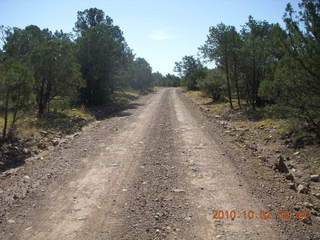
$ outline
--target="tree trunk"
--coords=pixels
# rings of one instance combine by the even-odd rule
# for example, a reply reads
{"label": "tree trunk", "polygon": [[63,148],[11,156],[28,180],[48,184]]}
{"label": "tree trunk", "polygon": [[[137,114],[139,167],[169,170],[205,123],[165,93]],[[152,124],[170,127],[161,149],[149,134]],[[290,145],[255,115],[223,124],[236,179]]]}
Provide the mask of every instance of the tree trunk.
{"label": "tree trunk", "polygon": [[228,96],[231,110],[232,109],[233,109],[232,99],[231,90],[229,71],[229,64],[227,59],[226,64],[226,76],[227,80]]}
{"label": "tree trunk", "polygon": [[7,134],[8,117],[9,99],[9,90],[7,90],[5,101],[5,108],[4,117],[4,121],[3,134],[2,132],[3,139],[5,139]]}
{"label": "tree trunk", "polygon": [[38,101],[38,115],[41,116],[42,116],[45,110],[44,99],[44,84],[45,80],[43,78],[41,85]]}
{"label": "tree trunk", "polygon": [[255,110],[256,104],[255,105],[256,101],[256,93],[255,95],[256,89],[256,66],[255,55],[253,58],[253,66],[252,71],[253,69],[252,80],[252,92],[251,90],[252,104],[253,110]]}
{"label": "tree trunk", "polygon": [[10,129],[14,128],[17,118],[18,107],[14,109],[13,117],[10,128],[12,128]]}
{"label": "tree trunk", "polygon": [[238,103],[239,108],[241,109],[240,91],[239,89],[238,80],[238,71],[237,60],[235,59],[234,67],[235,83],[236,90]]}

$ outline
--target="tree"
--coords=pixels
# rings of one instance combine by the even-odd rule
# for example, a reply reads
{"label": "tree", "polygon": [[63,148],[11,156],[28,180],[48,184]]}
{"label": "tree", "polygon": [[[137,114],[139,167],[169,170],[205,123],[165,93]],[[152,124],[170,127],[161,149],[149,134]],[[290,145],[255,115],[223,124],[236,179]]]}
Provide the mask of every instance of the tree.
{"label": "tree", "polygon": [[131,86],[135,89],[144,91],[151,87],[153,85],[152,70],[151,66],[149,64],[145,59],[141,58],[137,58],[134,62],[134,66],[133,70]]}
{"label": "tree", "polygon": [[153,75],[152,76],[154,84],[158,86],[161,86],[163,82],[164,76],[159,72],[155,72],[151,74]]}
{"label": "tree", "polygon": [[181,79],[178,77],[172,74],[166,74],[166,77],[165,75],[163,82],[164,80],[165,86],[168,86],[177,87],[181,85]]}
{"label": "tree", "polygon": [[81,34],[82,33],[98,25],[105,25],[112,26],[113,20],[109,17],[104,15],[106,14],[101,10],[96,8],[92,8],[82,11],[78,11],[77,16],[77,22],[76,20],[74,31]]}
{"label": "tree", "polygon": [[239,108],[241,108],[241,104],[240,95],[241,95],[240,90],[239,79],[241,74],[240,69],[240,67],[241,63],[240,63],[242,55],[241,54],[241,49],[243,45],[243,40],[242,42],[241,35],[236,31],[235,27],[231,26],[230,32],[231,58],[230,62],[231,68],[231,77],[230,77],[235,86],[238,103]]}
{"label": "tree", "polygon": [[208,70],[205,78],[200,81],[199,81],[198,85],[201,91],[211,98],[213,102],[215,102],[219,101],[222,93],[224,89],[224,80],[225,76],[224,76],[222,71],[218,69],[211,69],[213,70]]}
{"label": "tree", "polygon": [[38,113],[41,117],[49,107],[49,103],[56,97],[65,98],[69,97],[71,98],[77,95],[79,89],[84,86],[80,71],[80,67],[75,58],[75,49],[72,42],[70,40],[60,39],[54,36],[52,40],[42,43],[33,50],[30,57],[34,72],[35,79],[36,79],[34,87],[36,94],[36,98],[38,105]]}
{"label": "tree", "polygon": [[14,129],[16,122],[19,118],[18,113],[22,112],[30,107],[31,103],[32,96],[33,76],[32,72],[28,66],[20,62],[15,62],[10,59],[0,66],[0,93],[3,111],[4,113],[4,124],[2,132],[2,137],[4,140],[7,136],[9,125],[9,111],[13,112],[12,113],[12,119],[10,129]]}
{"label": "tree", "polygon": [[48,108],[49,104],[52,99],[58,96],[63,98],[67,97],[71,97],[77,94],[79,87],[84,86],[81,77],[80,68],[75,57],[75,45],[71,42],[69,34],[66,34],[61,31],[53,34],[47,29],[42,30],[36,26],[31,25],[23,29],[14,28],[13,30],[7,32],[6,41],[4,46],[5,56],[13,61],[21,62],[26,65],[32,70],[35,80],[33,86],[38,107],[38,112],[40,117]]}
{"label": "tree", "polygon": [[178,73],[183,80],[184,85],[186,86],[188,90],[196,90],[197,88],[197,80],[203,78],[204,76],[204,68],[200,60],[195,58],[192,56],[184,56],[180,62],[176,62],[175,65],[174,71]]}
{"label": "tree", "polygon": [[83,103],[90,105],[96,105],[105,103],[110,97],[117,85],[118,77],[130,57],[129,50],[119,27],[114,25],[112,19],[104,14],[103,10],[93,9],[88,9],[82,12],[78,12],[78,19],[75,25],[75,29],[80,35],[77,40],[78,50],[78,60],[81,66],[81,71],[86,82],[86,87],[81,90],[81,99]]}
{"label": "tree", "polygon": [[265,21],[258,21],[254,20],[252,16],[249,16],[248,22],[244,25],[241,32],[244,43],[242,49],[243,53],[242,64],[242,71],[245,77],[247,96],[247,100],[251,105],[254,110],[258,104],[259,107],[263,104],[262,100],[258,95],[260,84],[266,77],[268,70],[269,65],[275,58],[269,54],[271,53],[268,50],[268,44],[270,40],[272,31],[273,25]]}
{"label": "tree", "polygon": [[267,50],[268,58],[264,65],[265,70],[264,77],[261,81],[258,92],[258,96],[262,99],[264,103],[269,104],[276,104],[278,99],[282,94],[282,86],[281,82],[276,77],[278,71],[285,56],[285,52],[281,45],[281,39],[287,39],[285,31],[281,28],[279,24],[273,25],[269,36],[268,35],[268,40],[264,46]]}
{"label": "tree", "polygon": [[232,96],[231,81],[230,82],[231,74],[231,64],[233,47],[232,44],[232,36],[234,33],[234,27],[230,26],[221,23],[214,27],[210,27],[206,42],[203,46],[199,48],[205,58],[209,60],[214,61],[216,65],[220,68],[224,70],[226,79],[228,95],[230,107],[233,108],[232,100]]}
{"label": "tree", "polygon": [[284,21],[286,25],[286,34],[280,35],[282,49],[284,50],[285,55],[281,60],[277,72],[277,79],[282,87],[282,93],[277,100],[281,104],[289,107],[295,116],[306,121],[317,134],[320,138],[320,49],[320,5],[318,0],[302,0],[299,5],[300,11],[296,13],[290,4],[287,5],[286,12],[284,16]]}
{"label": "tree", "polygon": [[25,29],[13,28],[13,30],[7,32],[6,41],[4,48],[7,56],[16,59],[26,61],[28,57],[34,48],[51,39],[53,35],[46,29],[42,30],[38,27],[33,25],[29,25]]}

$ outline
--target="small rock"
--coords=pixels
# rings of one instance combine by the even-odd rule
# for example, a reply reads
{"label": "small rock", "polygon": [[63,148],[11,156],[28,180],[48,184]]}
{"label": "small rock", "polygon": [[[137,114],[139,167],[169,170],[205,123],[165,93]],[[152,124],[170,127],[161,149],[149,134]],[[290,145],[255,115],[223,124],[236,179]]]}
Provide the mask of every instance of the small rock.
{"label": "small rock", "polygon": [[173,192],[178,193],[185,192],[183,189],[173,189]]}
{"label": "small rock", "polygon": [[48,132],[44,131],[40,131],[40,135],[41,134],[45,136],[48,135]]}
{"label": "small rock", "polygon": [[295,152],[293,155],[295,156],[300,154],[300,152]]}
{"label": "small rock", "polygon": [[299,184],[297,188],[298,193],[308,193],[309,190],[308,187],[302,184]]}
{"label": "small rock", "polygon": [[281,154],[278,158],[277,162],[275,164],[275,169],[276,169],[280,170],[278,171],[284,173],[289,173],[289,171],[285,163],[284,164],[284,159]]}
{"label": "small rock", "polygon": [[320,216],[320,212],[317,211],[312,209],[310,212],[312,215],[316,216]]}
{"label": "small rock", "polygon": [[312,224],[311,218],[310,217],[308,218],[304,218],[303,217],[302,222],[309,225]]}
{"label": "small rock", "polygon": [[313,208],[314,207],[313,204],[312,204],[308,202],[304,202],[303,205],[308,208]]}
{"label": "small rock", "polygon": [[320,193],[315,193],[314,196],[318,198],[319,200],[320,198]]}
{"label": "small rock", "polygon": [[82,216],[76,219],[82,221],[87,219],[87,216]]}
{"label": "small rock", "polygon": [[311,181],[318,182],[320,182],[320,175],[311,175],[310,177]]}
{"label": "small rock", "polygon": [[294,167],[294,165],[292,163],[288,163],[287,165],[289,169],[295,168]]}
{"label": "small rock", "polygon": [[199,171],[199,168],[192,168],[192,171],[196,172]]}
{"label": "small rock", "polygon": [[289,183],[288,185],[290,189],[295,190],[296,190],[295,183]]}
{"label": "small rock", "polygon": [[23,178],[26,180],[30,180],[30,177],[27,175],[26,174]]}
{"label": "small rock", "polygon": [[286,179],[292,181],[294,181],[294,177],[292,173],[290,173],[286,175]]}
{"label": "small rock", "polygon": [[7,222],[11,224],[15,223],[15,220],[11,219],[10,218]]}
{"label": "small rock", "polygon": [[29,227],[24,230],[28,231],[32,229],[32,226]]}
{"label": "small rock", "polygon": [[25,148],[23,150],[24,155],[25,154],[29,154],[30,153],[29,149]]}
{"label": "small rock", "polygon": [[55,138],[51,141],[53,145],[54,146],[55,146],[59,145],[60,141],[60,139],[56,138]]}
{"label": "small rock", "polygon": [[46,144],[44,142],[40,142],[37,146],[39,149],[44,150],[47,148]]}

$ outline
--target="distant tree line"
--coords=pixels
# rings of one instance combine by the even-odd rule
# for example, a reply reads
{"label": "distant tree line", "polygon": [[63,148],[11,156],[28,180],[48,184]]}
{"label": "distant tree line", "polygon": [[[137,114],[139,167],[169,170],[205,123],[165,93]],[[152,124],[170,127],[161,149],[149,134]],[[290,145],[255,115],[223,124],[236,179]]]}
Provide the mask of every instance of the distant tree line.
{"label": "distant tree line", "polygon": [[[144,91],[153,86],[157,74],[152,74],[152,68],[144,58],[136,58],[126,42],[121,29],[113,23],[112,19],[99,9],[93,8],[78,12],[73,34],[60,31],[52,32],[47,29],[42,29],[33,25],[28,26],[23,29],[0,26],[0,112],[4,119],[2,138],[6,137],[10,129],[13,129],[19,116],[25,111],[36,110],[40,118],[49,111],[50,103],[54,100],[62,99],[77,104],[84,104],[88,106],[104,104],[111,100],[111,96],[116,90],[128,88]],[[9,114],[13,115],[9,122]]]}
{"label": "distant tree line", "polygon": [[175,75],[171,74],[166,74],[164,77],[161,73],[157,72],[154,74],[155,85],[159,86],[168,87],[177,87],[181,85],[181,79]]}
{"label": "distant tree line", "polygon": [[222,23],[215,26],[210,27],[206,42],[199,48],[200,52],[205,60],[213,62],[216,67],[210,70],[204,67],[200,60],[190,56],[185,56],[181,61],[176,63],[175,69],[182,78],[181,83],[190,90],[199,89],[211,96],[214,101],[218,101],[221,96],[226,96],[233,110],[235,103],[241,109],[244,105],[254,110],[258,107],[268,106],[277,109],[278,114],[282,113],[287,116],[302,120],[313,131],[320,137],[320,5],[319,0],[302,0],[299,4],[299,11],[295,11],[289,3],[287,6],[283,18],[285,26],[284,30],[279,24],[272,24],[265,21],[259,21],[250,16],[239,32],[234,26],[229,26]]}

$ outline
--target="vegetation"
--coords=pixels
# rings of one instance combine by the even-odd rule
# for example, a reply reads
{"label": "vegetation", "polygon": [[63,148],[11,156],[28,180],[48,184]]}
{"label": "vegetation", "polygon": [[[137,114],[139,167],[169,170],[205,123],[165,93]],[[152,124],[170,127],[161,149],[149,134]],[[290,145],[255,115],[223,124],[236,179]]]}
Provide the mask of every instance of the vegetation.
{"label": "vegetation", "polygon": [[250,16],[239,32],[234,26],[228,26],[223,23],[210,27],[206,42],[199,49],[204,59],[215,64],[215,69],[209,70],[203,67],[200,61],[192,56],[185,56],[181,62],[176,63],[175,69],[182,78],[181,83],[189,90],[199,89],[215,102],[225,95],[228,100],[230,108],[233,109],[235,105],[234,98],[239,108],[244,108],[252,112],[256,112],[262,109],[268,117],[293,119],[294,122],[299,121],[304,131],[313,132],[320,140],[320,6],[318,0],[301,0],[297,13],[288,3],[283,19],[286,27],[282,29],[279,24],[271,24],[266,21],[259,21]]}
{"label": "vegetation", "polygon": [[204,68],[200,60],[196,59],[192,56],[184,56],[181,62],[177,62],[176,61],[174,70],[179,73],[179,74],[182,79],[182,84],[186,86],[188,90],[196,90],[197,88],[197,82],[198,80],[203,78],[204,76]]}
{"label": "vegetation", "polygon": [[[198,48],[203,59],[187,56],[175,63],[174,71],[178,73],[179,77],[171,74],[164,76],[158,72],[153,73],[150,65],[146,60],[135,56],[127,43],[119,26],[115,25],[112,19],[99,9],[93,8],[78,12],[73,33],[54,32],[31,25],[23,29],[0,26],[0,48],[0,113],[3,118],[2,138],[6,139],[13,131],[19,118],[26,112],[36,112],[39,119],[44,117],[58,101],[61,108],[80,106],[98,106],[114,101],[114,94],[125,89],[145,92],[153,86],[184,86],[189,90],[200,90],[215,102],[226,99],[231,109],[238,108],[253,112],[261,110],[270,117],[283,118],[291,118],[301,123],[305,131],[314,132],[320,139],[320,6],[318,0],[300,0],[299,11],[295,11],[289,3],[283,17],[285,28],[281,28],[279,24],[274,24],[254,19],[251,15],[239,31],[235,27],[222,24],[210,27],[206,42]],[[203,65],[204,60],[214,63],[215,68],[210,70]]]}
{"label": "vegetation", "polygon": [[218,69],[214,69],[210,71],[206,71],[204,79],[198,82],[198,85],[199,89],[212,99],[213,103],[219,101],[223,92],[224,88],[224,77],[222,72]]}
{"label": "vegetation", "polygon": [[36,111],[39,122],[45,120],[50,111],[60,107],[62,111],[78,106],[91,107],[108,104],[115,100],[119,90],[130,89],[144,92],[153,86],[155,81],[160,82],[163,77],[160,73],[152,73],[152,69],[147,61],[142,58],[136,58],[127,44],[120,27],[115,25],[112,19],[99,9],[91,8],[83,11],[79,10],[73,33],[65,33],[61,31],[54,32],[31,25],[23,29],[0,26],[0,72],[0,114],[3,120],[2,129],[2,140],[7,140],[16,127],[17,120],[25,113],[29,115]]}

